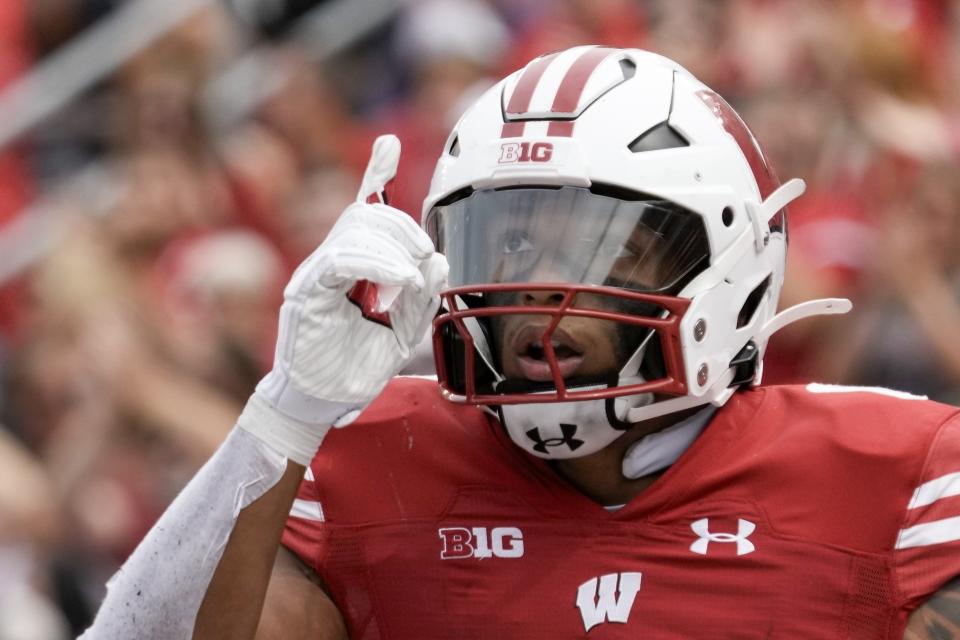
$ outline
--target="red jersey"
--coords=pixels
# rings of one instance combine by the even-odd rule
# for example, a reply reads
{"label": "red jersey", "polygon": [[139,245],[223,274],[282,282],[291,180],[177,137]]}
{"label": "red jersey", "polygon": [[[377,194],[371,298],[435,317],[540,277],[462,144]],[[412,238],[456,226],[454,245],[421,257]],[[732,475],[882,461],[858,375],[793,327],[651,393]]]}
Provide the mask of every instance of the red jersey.
{"label": "red jersey", "polygon": [[475,407],[447,403],[430,380],[396,378],[356,424],[330,433],[308,471],[282,540],[324,579],[354,639],[455,638],[507,639],[564,638],[804,638],[901,638],[908,614],[960,571],[960,420],[957,409],[931,402],[821,385],[759,388],[737,392],[688,450],[651,487],[613,513],[573,490],[543,462],[514,447],[494,419]]}

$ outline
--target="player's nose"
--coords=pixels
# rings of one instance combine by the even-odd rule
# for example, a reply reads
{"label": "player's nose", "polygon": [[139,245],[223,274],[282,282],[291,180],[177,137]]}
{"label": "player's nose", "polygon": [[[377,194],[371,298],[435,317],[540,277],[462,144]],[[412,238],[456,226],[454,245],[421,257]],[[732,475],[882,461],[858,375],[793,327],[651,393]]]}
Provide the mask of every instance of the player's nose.
{"label": "player's nose", "polygon": [[565,294],[563,291],[555,290],[529,290],[521,293],[521,298],[523,306],[558,306],[564,300]]}

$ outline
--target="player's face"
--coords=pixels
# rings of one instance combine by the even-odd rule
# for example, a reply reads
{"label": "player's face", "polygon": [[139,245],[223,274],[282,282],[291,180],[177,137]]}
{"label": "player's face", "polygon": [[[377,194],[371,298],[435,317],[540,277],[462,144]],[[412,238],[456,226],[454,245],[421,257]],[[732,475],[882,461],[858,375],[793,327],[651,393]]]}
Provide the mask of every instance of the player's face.
{"label": "player's face", "polygon": [[[576,377],[597,377],[616,373],[647,333],[645,329],[612,321],[572,316],[563,318],[551,337],[561,376],[565,379]],[[543,347],[543,336],[552,321],[551,316],[516,314],[502,317],[494,322],[498,352],[503,373],[507,378],[544,382],[552,380],[553,375]],[[625,241],[619,240],[599,249],[610,254],[611,266],[604,284],[635,290],[648,290],[662,280],[663,257],[655,254],[663,249],[654,231],[639,224]],[[507,228],[502,231],[503,260],[497,271],[501,281],[516,281],[519,270],[528,281],[549,283],[563,280],[567,274],[551,270],[546,264],[529,270],[526,263],[545,250],[543,246],[538,247],[523,229]],[[607,296],[580,293],[576,299],[576,307],[654,316],[660,311],[655,307],[633,304]],[[511,300],[496,299],[495,303],[522,306],[557,306],[564,300],[564,291],[532,290],[511,294]],[[537,230],[536,244],[561,246],[570,240],[563,236],[560,227]],[[562,272],[563,265],[555,259],[552,265]]]}
{"label": "player's face", "polygon": [[[703,223],[697,215],[670,202],[601,186],[593,187],[524,187],[478,191],[450,204],[440,205],[431,213],[438,249],[446,254],[450,265],[450,287],[508,284],[510,292],[484,293],[483,306],[523,308],[560,305],[564,299],[564,286],[592,287],[639,292],[674,293],[709,257]],[[622,322],[632,316],[656,317],[662,310],[647,303],[629,302],[615,295],[582,292],[577,294],[572,307],[615,312],[622,320],[599,320],[566,312],[551,338],[562,378],[593,377],[617,372],[650,331]],[[510,312],[491,319],[493,354],[496,368],[508,378],[545,382],[554,378],[544,347],[544,332],[552,325],[553,316]],[[540,289],[516,292],[525,283],[541,285]],[[557,282],[557,290],[545,290]]]}

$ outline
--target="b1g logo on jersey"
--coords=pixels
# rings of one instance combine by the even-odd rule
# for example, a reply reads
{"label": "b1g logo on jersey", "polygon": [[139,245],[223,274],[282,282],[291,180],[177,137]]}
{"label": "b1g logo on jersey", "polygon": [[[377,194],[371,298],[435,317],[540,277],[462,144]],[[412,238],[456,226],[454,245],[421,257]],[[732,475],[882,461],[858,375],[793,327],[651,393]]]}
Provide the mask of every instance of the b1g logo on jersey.
{"label": "b1g logo on jersey", "polygon": [[503,143],[501,146],[501,154],[499,160],[499,164],[535,162],[542,163],[551,161],[553,157],[554,145],[549,142],[524,142],[512,143]]}
{"label": "b1g logo on jersey", "polygon": [[494,557],[503,558],[519,558],[523,556],[524,551],[522,530],[515,527],[498,527],[490,529],[483,527],[466,528],[462,527],[439,528],[438,533],[442,543],[440,559],[455,559],[476,558],[481,559]]}

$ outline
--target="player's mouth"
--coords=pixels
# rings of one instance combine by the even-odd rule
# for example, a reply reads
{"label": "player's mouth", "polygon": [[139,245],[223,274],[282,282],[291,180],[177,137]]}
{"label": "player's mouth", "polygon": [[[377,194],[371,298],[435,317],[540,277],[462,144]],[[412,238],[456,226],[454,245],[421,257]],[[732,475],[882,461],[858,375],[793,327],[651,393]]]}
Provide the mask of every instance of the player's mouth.
{"label": "player's mouth", "polygon": [[[513,342],[516,361],[523,376],[532,381],[553,381],[553,374],[543,342],[544,327],[527,327],[520,332]],[[557,367],[561,377],[565,379],[572,377],[583,362],[584,349],[567,333],[557,328],[552,335],[551,345],[556,357]]]}

